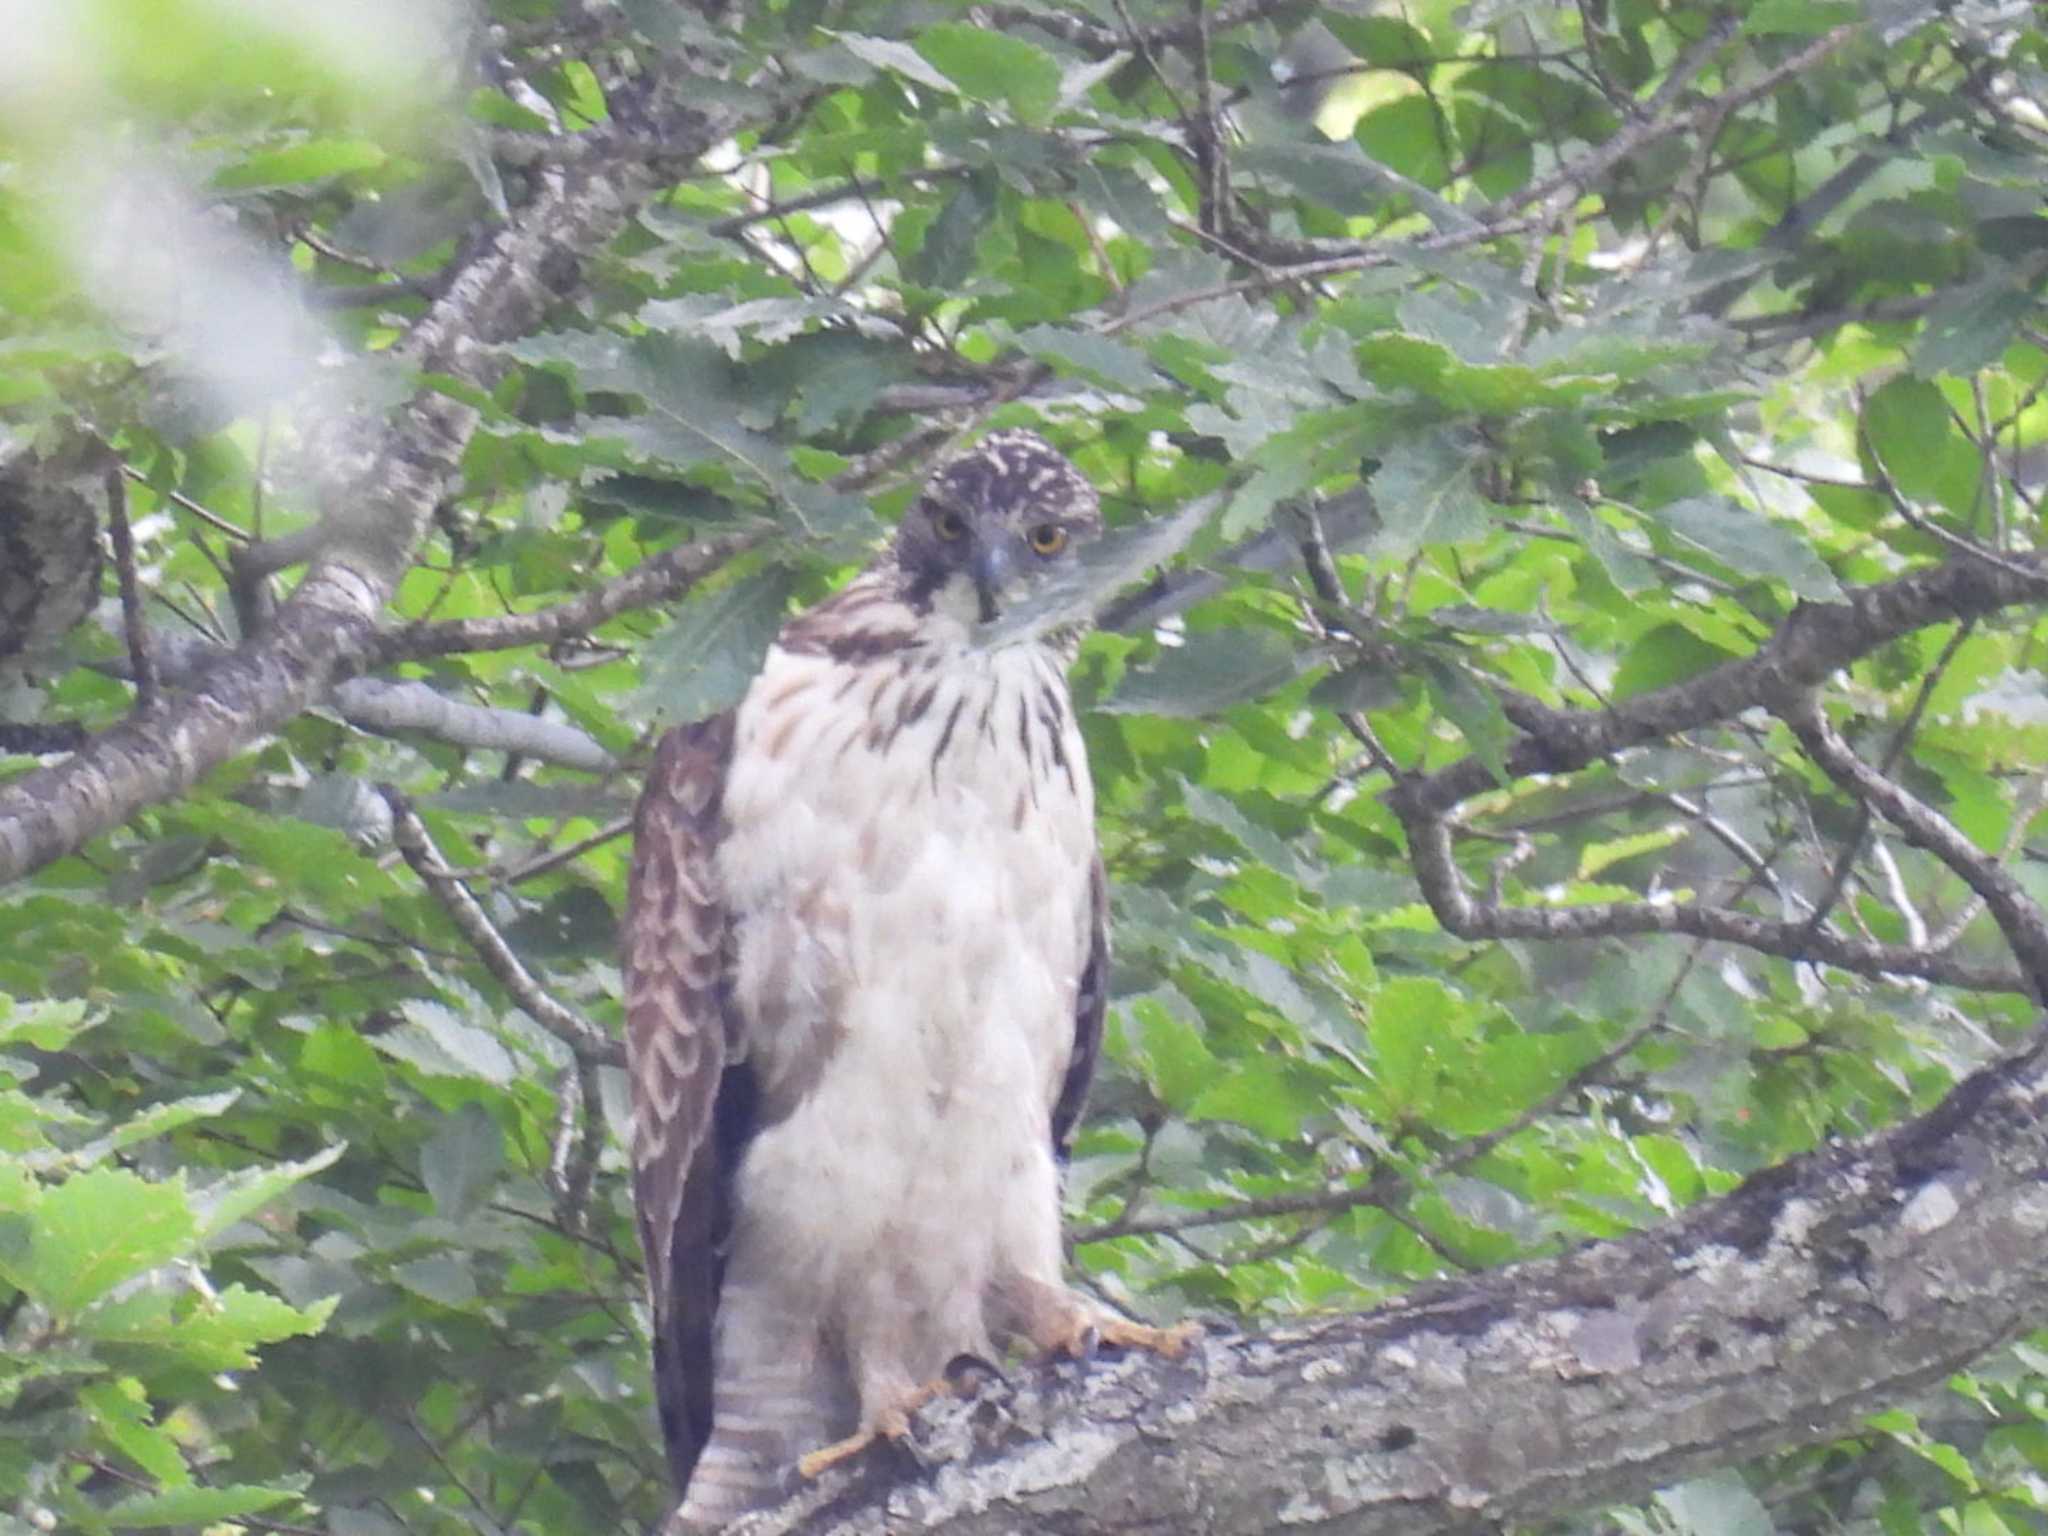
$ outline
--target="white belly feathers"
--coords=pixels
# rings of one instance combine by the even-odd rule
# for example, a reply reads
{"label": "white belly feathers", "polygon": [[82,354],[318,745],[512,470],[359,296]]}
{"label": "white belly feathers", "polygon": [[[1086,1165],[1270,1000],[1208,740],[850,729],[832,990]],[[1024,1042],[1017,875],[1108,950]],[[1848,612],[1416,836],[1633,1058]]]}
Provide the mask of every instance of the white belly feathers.
{"label": "white belly feathers", "polygon": [[822,1294],[833,1295],[904,1246],[954,1249],[953,1285],[972,1296],[993,1266],[1058,1277],[1057,1194],[1047,1124],[1072,1050],[1076,990],[1091,934],[1092,785],[1057,659],[1033,645],[995,651],[908,649],[853,663],[775,649],[739,711],[734,762],[760,766],[727,784],[718,872],[734,927],[733,1003],[747,1030],[739,1048],[761,1086],[761,1131],[741,1164],[741,1208],[774,1228],[734,1234],[788,1264],[814,1268]]}

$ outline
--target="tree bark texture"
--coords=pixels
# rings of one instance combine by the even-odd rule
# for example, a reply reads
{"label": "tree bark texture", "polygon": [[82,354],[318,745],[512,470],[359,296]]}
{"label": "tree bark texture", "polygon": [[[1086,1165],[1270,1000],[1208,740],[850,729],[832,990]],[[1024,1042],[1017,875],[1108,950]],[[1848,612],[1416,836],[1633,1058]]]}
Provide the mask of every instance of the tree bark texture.
{"label": "tree bark texture", "polygon": [[1493,1529],[1628,1500],[1743,1458],[1852,1433],[1866,1414],[1930,1386],[2048,1315],[2048,1058],[2040,1044],[1963,1082],[1930,1114],[1865,1142],[1832,1146],[1760,1174],[1663,1228],[1419,1293],[1369,1314],[1302,1322],[1259,1337],[1210,1336],[1183,1363],[1138,1359],[1046,1368],[925,1412],[911,1453],[881,1451],[736,1529],[748,1536],[851,1536],[916,1529],[964,1535],[1170,1531],[1212,1536],[1304,1530],[1364,1535]]}
{"label": "tree bark texture", "polygon": [[[71,757],[0,788],[0,884],[27,874],[122,823],[139,809],[175,795],[325,695],[330,684],[370,659],[385,601],[408,566],[434,504],[450,484],[475,423],[473,410],[446,395],[425,390],[387,422],[341,424],[313,453],[326,514],[308,538],[282,541],[290,560],[310,559],[309,569],[270,624],[218,663],[193,689],[106,732]],[[564,174],[469,264],[399,348],[404,365],[480,384],[490,377],[489,346],[531,330],[556,294],[552,284],[611,238],[660,179],[650,165],[620,161],[601,174]],[[693,113],[695,134],[678,153],[702,151],[727,125]]]}

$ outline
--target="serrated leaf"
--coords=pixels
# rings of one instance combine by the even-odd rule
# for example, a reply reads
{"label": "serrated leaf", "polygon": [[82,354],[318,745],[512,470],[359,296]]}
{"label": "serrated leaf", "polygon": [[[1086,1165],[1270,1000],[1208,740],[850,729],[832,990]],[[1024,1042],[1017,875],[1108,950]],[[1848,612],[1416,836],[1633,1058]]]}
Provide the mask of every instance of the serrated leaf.
{"label": "serrated leaf", "polygon": [[183,1125],[222,1114],[240,1098],[240,1090],[232,1089],[217,1094],[197,1096],[155,1105],[120,1123],[105,1136],[98,1138],[74,1155],[81,1161],[97,1160],[116,1150],[168,1132]]}
{"label": "serrated leaf", "polygon": [[497,1125],[482,1107],[470,1102],[448,1117],[441,1130],[426,1142],[421,1151],[421,1176],[438,1214],[452,1221],[467,1216],[481,1203],[503,1163],[503,1137]]}
{"label": "serrated leaf", "polygon": [[[691,332],[698,313],[672,309],[670,301],[658,301],[642,307],[641,320],[652,329],[630,339],[611,332],[558,332],[529,337],[505,347],[509,354],[528,364],[567,367],[586,391],[603,390],[639,397],[648,407],[641,415],[605,419],[605,432],[623,441],[638,461],[685,470],[706,464],[721,467],[739,481],[766,490],[780,506],[801,516],[801,495],[808,488],[792,474],[784,446],[750,426],[744,407],[746,392],[732,363],[719,347]],[[662,330],[664,325],[676,325],[676,335]]]}
{"label": "serrated leaf", "polygon": [[441,1004],[411,998],[402,1005],[408,1024],[378,1036],[373,1043],[377,1051],[407,1062],[429,1075],[471,1078],[498,1085],[510,1083],[518,1074],[517,1066],[503,1045],[488,1031],[462,1020]]}
{"label": "serrated leaf", "polygon": [[1702,496],[1686,498],[1644,511],[1643,515],[1737,572],[1780,579],[1799,596],[1819,601],[1841,601],[1841,588],[1810,545],[1796,533],[1725,497]]}
{"label": "serrated leaf", "polygon": [[1186,409],[1186,422],[1194,432],[1221,439],[1233,460],[1251,461],[1270,439],[1288,429],[1294,414],[1281,402],[1265,395],[1233,388],[1226,396],[1227,409],[1201,401]]}
{"label": "serrated leaf", "polygon": [[961,23],[942,23],[925,29],[915,40],[915,50],[953,82],[962,94],[978,100],[1006,102],[1021,121],[1038,122],[1048,115],[1060,97],[1064,75],[1057,61],[1043,50],[1023,38],[988,28]]}
{"label": "serrated leaf", "polygon": [[1498,784],[1507,783],[1506,757],[1516,735],[1494,691],[1461,666],[1438,657],[1423,656],[1421,668],[1434,705],[1443,716],[1456,726],[1473,752]]}
{"label": "serrated leaf", "polygon": [[436,1256],[396,1266],[392,1272],[393,1277],[400,1285],[429,1300],[448,1306],[463,1306],[476,1299],[477,1293],[474,1277],[468,1265],[455,1258]]}
{"label": "serrated leaf", "polygon": [[742,394],[731,375],[731,364],[714,345],[694,338],[651,334],[634,339],[631,362],[617,382],[646,400],[649,414],[626,421],[622,431],[628,442],[650,457],[682,467],[707,461],[722,464],[772,491],[786,503],[791,495],[791,478],[783,445],[749,427],[741,415]]}
{"label": "serrated leaf", "polygon": [[649,713],[665,723],[678,724],[702,719],[736,703],[759,670],[767,650],[784,623],[795,579],[788,568],[771,564],[687,606],[645,649],[640,700]]}
{"label": "serrated leaf", "polygon": [[80,1318],[76,1332],[103,1346],[158,1350],[193,1368],[211,1371],[242,1369],[256,1364],[255,1350],[262,1345],[320,1331],[338,1299],[332,1297],[303,1308],[237,1284],[211,1296],[191,1296],[180,1307],[169,1292],[150,1289],[92,1309]]}
{"label": "serrated leaf", "polygon": [[1731,654],[1696,636],[1692,631],[1673,622],[1657,626],[1638,638],[1629,648],[1614,676],[1613,691],[1616,698],[1627,698],[1688,679],[1732,659]]}
{"label": "serrated leaf", "polygon": [[1287,842],[1280,835],[1251,821],[1233,799],[1183,780],[1183,802],[1191,815],[1219,829],[1266,867],[1293,878],[1300,876],[1300,866]]}
{"label": "serrated leaf", "polygon": [[159,1482],[176,1486],[191,1483],[191,1472],[175,1439],[154,1423],[146,1393],[133,1378],[89,1382],[79,1387],[79,1400],[100,1436]]}
{"label": "serrated leaf", "polygon": [[1464,1031],[1453,1032],[1447,1027],[1465,1016],[1464,1001],[1442,983],[1428,977],[1399,977],[1388,981],[1374,997],[1369,1033],[1374,1067],[1373,1078],[1395,1112],[1410,1117],[1425,1115],[1436,1098],[1442,1070],[1435,1054],[1439,1046],[1455,1043]]}
{"label": "serrated leaf", "polygon": [[1928,314],[1911,350],[1911,371],[1924,378],[1943,373],[1966,376],[1996,361],[2037,307],[2035,297],[2001,274],[1947,293]]}
{"label": "serrated leaf", "polygon": [[854,33],[827,33],[852,55],[875,68],[895,73],[918,84],[951,95],[955,89],[953,81],[936,69],[911,45],[895,40]]}
{"label": "serrated leaf", "polygon": [[300,1497],[293,1489],[247,1484],[218,1487],[191,1486],[125,1499],[99,1512],[101,1520],[114,1529],[148,1529],[181,1526],[206,1527],[273,1509]]}
{"label": "serrated leaf", "polygon": [[1368,486],[1382,522],[1372,544],[1375,551],[1402,556],[1426,545],[1480,537],[1491,529],[1487,506],[1476,490],[1477,455],[1464,451],[1442,433],[1429,433],[1396,441],[1384,451],[1378,468],[1369,477]]}
{"label": "serrated leaf", "polygon": [[190,1194],[190,1203],[200,1223],[200,1236],[211,1237],[275,1199],[300,1182],[333,1165],[346,1151],[346,1143],[337,1143],[306,1159],[235,1171]]}
{"label": "serrated leaf", "polygon": [[1916,500],[1940,503],[1959,515],[1968,515],[1975,502],[1982,460],[1976,448],[1958,431],[1942,391],[1930,381],[1902,374],[1889,380],[1865,401],[1864,424],[1869,446],[1903,494]]}
{"label": "serrated leaf", "polygon": [[1140,394],[1161,382],[1149,361],[1138,350],[1106,337],[1040,324],[1018,335],[1018,344],[1031,356],[1063,366],[1063,371],[1078,371],[1116,387]]}
{"label": "serrated leaf", "polygon": [[1218,524],[1218,535],[1226,541],[1244,538],[1267,523],[1278,505],[1306,492],[1319,478],[1318,466],[1307,445],[1276,438],[1269,440],[1267,458],[1235,492]]}
{"label": "serrated leaf", "polygon": [[1137,173],[1119,165],[1091,161],[1076,168],[1073,173],[1081,199],[1090,208],[1107,215],[1125,232],[1145,244],[1164,243],[1171,227],[1156,191]]}
{"label": "serrated leaf", "polygon": [[0,1276],[57,1315],[68,1318],[120,1284],[137,1277],[189,1251],[198,1242],[201,1230],[187,1199],[182,1177],[154,1183],[124,1169],[102,1167],[86,1171],[42,1191],[23,1216],[0,1221]]}
{"label": "serrated leaf", "polygon": [[1338,711],[1361,710],[1371,712],[1395,707],[1402,701],[1403,695],[1399,675],[1383,666],[1368,664],[1337,669],[1319,680],[1310,689],[1309,702],[1317,707]]}
{"label": "serrated leaf", "polygon": [[1106,712],[1195,717],[1211,714],[1270,692],[1290,682],[1316,658],[1306,644],[1296,645],[1269,631],[1218,631],[1190,635],[1182,645],[1163,650],[1150,665],[1127,670],[1113,694],[1097,706]]}
{"label": "serrated leaf", "polygon": [[947,289],[959,287],[972,271],[977,243],[996,210],[997,190],[994,174],[983,172],[967,177],[956,189],[924,233],[924,240],[904,264],[906,277],[926,288]]}

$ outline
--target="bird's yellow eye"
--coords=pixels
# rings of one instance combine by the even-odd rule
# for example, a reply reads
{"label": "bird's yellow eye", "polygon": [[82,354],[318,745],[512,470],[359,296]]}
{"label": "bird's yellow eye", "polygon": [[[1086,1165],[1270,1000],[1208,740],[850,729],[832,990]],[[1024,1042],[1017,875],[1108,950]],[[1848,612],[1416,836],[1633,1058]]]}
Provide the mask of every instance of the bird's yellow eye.
{"label": "bird's yellow eye", "polygon": [[955,541],[964,537],[967,531],[964,519],[957,513],[950,511],[939,511],[933,516],[932,523],[933,529],[940,539],[947,541]]}
{"label": "bird's yellow eye", "polygon": [[1048,557],[1056,555],[1066,547],[1068,537],[1067,530],[1056,524],[1044,524],[1031,529],[1027,536],[1030,548],[1038,555]]}

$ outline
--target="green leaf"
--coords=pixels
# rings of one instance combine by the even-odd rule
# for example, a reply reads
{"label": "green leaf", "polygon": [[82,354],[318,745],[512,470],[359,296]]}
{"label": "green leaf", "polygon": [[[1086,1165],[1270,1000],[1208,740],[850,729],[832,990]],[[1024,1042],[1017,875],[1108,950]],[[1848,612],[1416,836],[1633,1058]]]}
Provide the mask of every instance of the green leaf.
{"label": "green leaf", "polygon": [[21,1002],[0,994],[0,1047],[18,1045],[51,1052],[61,1050],[96,1021],[88,1021],[86,1004],[81,1000]]}
{"label": "green leaf", "polygon": [[393,1278],[406,1289],[439,1304],[455,1307],[465,1306],[477,1298],[475,1278],[467,1264],[456,1258],[436,1256],[396,1266],[392,1272]]}
{"label": "green leaf", "polygon": [[1107,712],[1196,717],[1215,713],[1284,686],[1315,659],[1305,646],[1297,646],[1266,630],[1246,631],[1209,631],[1188,636],[1182,645],[1163,649],[1152,664],[1127,671],[1113,694],[1097,706]]}
{"label": "green leaf", "polygon": [[2036,299],[2003,273],[1947,293],[1928,315],[1911,351],[1912,372],[1924,378],[1943,373],[1963,376],[1975,373],[2000,358],[2020,328],[2036,311]]}
{"label": "green leaf", "polygon": [[25,1215],[0,1219],[0,1276],[60,1317],[69,1318],[120,1284],[144,1274],[193,1248],[201,1231],[187,1200],[182,1177],[154,1183],[124,1169],[103,1167],[89,1170],[42,1191]]}
{"label": "green leaf", "polygon": [[253,1515],[296,1501],[300,1495],[292,1489],[258,1485],[245,1484],[216,1487],[193,1486],[127,1498],[102,1511],[99,1517],[113,1529],[151,1529],[182,1526],[207,1527]]}
{"label": "green leaf", "polygon": [[1749,1488],[1738,1471],[1731,1469],[1713,1473],[1658,1493],[1656,1500],[1681,1536],[1774,1536],[1775,1523],[1760,1499]]}
{"label": "green leaf", "polygon": [[1685,827],[1673,826],[1617,838],[1589,843],[1582,849],[1576,873],[1578,878],[1584,880],[1594,879],[1605,869],[1647,853],[1658,852],[1684,841],[1687,835]]}
{"label": "green leaf", "polygon": [[905,264],[906,275],[924,288],[953,289],[965,281],[974,265],[976,247],[995,210],[997,195],[996,181],[991,173],[978,173],[961,182],[926,231],[923,241]]}
{"label": "green leaf", "polygon": [[147,1395],[132,1377],[86,1383],[79,1388],[79,1401],[99,1435],[153,1478],[168,1485],[188,1485],[192,1475],[176,1439],[154,1423]]}
{"label": "green leaf", "polygon": [[916,48],[899,41],[853,33],[828,33],[850,53],[875,68],[896,73],[917,84],[949,94],[955,90],[954,82],[946,75],[933,68]]}
{"label": "green leaf", "polygon": [[338,1143],[306,1159],[273,1165],[247,1168],[228,1173],[190,1195],[191,1205],[199,1220],[201,1237],[213,1237],[310,1177],[334,1165],[346,1150],[346,1143]]}
{"label": "green leaf", "polygon": [[1276,1141],[1292,1139],[1300,1134],[1304,1119],[1318,1107],[1284,1067],[1276,1063],[1252,1062],[1238,1068],[1203,1090],[1185,1110],[1190,1119],[1227,1121],[1245,1126]]}
{"label": "green leaf", "polygon": [[1732,659],[1732,654],[1696,637],[1691,631],[1678,624],[1661,624],[1636,640],[1627,653],[1614,677],[1614,693],[1617,698],[1627,698],[1683,681]]}
{"label": "green leaf", "polygon": [[90,1145],[90,1156],[96,1159],[117,1150],[160,1135],[198,1120],[219,1117],[241,1098],[241,1089],[231,1089],[221,1093],[186,1098],[152,1106],[118,1125],[106,1136],[97,1139]]}
{"label": "green leaf", "polygon": [[1437,1083],[1444,1070],[1437,1058],[1438,1046],[1452,1046],[1462,1032],[1446,1027],[1463,1018],[1468,1006],[1443,983],[1422,976],[1390,979],[1373,998],[1370,1032],[1375,1081],[1394,1113],[1407,1118],[1426,1116],[1437,1095]]}
{"label": "green leaf", "polygon": [[1417,92],[1366,111],[1355,127],[1353,139],[1371,158],[1426,188],[1440,188],[1451,178],[1452,154],[1448,128],[1433,98]]}
{"label": "green leaf", "polygon": [[1260,466],[1234,494],[1218,524],[1218,536],[1226,540],[1240,539],[1265,525],[1278,505],[1306,492],[1318,479],[1318,466],[1310,445],[1296,441],[1272,440]]}
{"label": "green leaf", "polygon": [[1054,364],[1063,371],[1079,371],[1116,387],[1140,393],[1155,387],[1161,381],[1148,360],[1138,351],[1112,339],[1040,324],[1018,335],[1018,343],[1029,355]]}
{"label": "green leaf", "polygon": [[1974,513],[1982,462],[1979,453],[1957,427],[1946,399],[1935,383],[1902,374],[1890,380],[1866,400],[1864,422],[1869,446],[1901,492],[1916,501],[1940,503],[1961,518]]}
{"label": "green leaf", "polygon": [[1818,601],[1841,601],[1841,585],[1820,561],[1811,544],[1799,534],[1725,497],[1690,497],[1645,510],[1642,514],[1737,572],[1780,579],[1799,596]]}
{"label": "green leaf", "polygon": [[[659,300],[642,307],[641,319],[654,330],[629,339],[605,332],[562,332],[526,338],[505,348],[522,362],[569,369],[585,390],[606,390],[639,397],[648,407],[642,415],[604,418],[603,430],[624,443],[641,462],[688,471],[708,466],[723,470],[741,483],[765,490],[784,508],[800,513],[805,487],[793,477],[785,447],[750,424],[744,393],[731,360],[718,346],[691,333],[701,315]],[[674,324],[676,335],[660,328]]]}
{"label": "green leaf", "polygon": [[1192,1005],[1174,989],[1163,988],[1129,1003],[1130,1017],[1140,1035],[1149,1078],[1167,1104],[1179,1106],[1191,1102],[1215,1076],[1215,1061],[1203,1040]]}
{"label": "green leaf", "polygon": [[423,1147],[421,1155],[421,1176],[439,1215],[453,1222],[471,1214],[487,1195],[503,1163],[503,1136],[495,1122],[481,1106],[470,1102],[448,1117],[443,1126]]}
{"label": "green leaf", "polygon": [[1423,433],[1390,444],[1367,482],[1382,521],[1371,547],[1377,552],[1403,556],[1427,545],[1480,537],[1491,530],[1491,518],[1475,484],[1478,456],[1445,433]]}
{"label": "green leaf", "polygon": [[188,1296],[181,1307],[167,1291],[148,1290],[90,1309],[77,1323],[78,1334],[103,1346],[156,1351],[198,1370],[214,1371],[243,1369],[256,1365],[258,1347],[287,1338],[317,1334],[333,1311],[334,1297],[302,1309],[270,1295],[235,1284],[213,1296]]}
{"label": "green leaf", "polygon": [[990,28],[959,23],[944,23],[927,28],[915,40],[916,51],[941,71],[965,95],[978,100],[1006,102],[1021,121],[1042,121],[1061,96],[1062,69],[1051,56],[1027,40]]}
{"label": "green leaf", "polygon": [[384,1054],[406,1062],[428,1075],[470,1079],[497,1085],[508,1084],[518,1076],[518,1066],[496,1035],[463,1019],[444,1006],[421,999],[408,999],[402,1006],[407,1024],[376,1037],[375,1048]]}
{"label": "green leaf", "polygon": [[685,607],[665,631],[646,647],[643,660],[646,677],[640,696],[643,707],[664,723],[677,724],[702,719],[736,703],[759,670],[764,655],[785,621],[795,576],[788,568],[771,564]]}
{"label": "green leaf", "polygon": [[1499,784],[1508,782],[1506,758],[1516,736],[1495,691],[1461,665],[1433,656],[1423,656],[1420,666],[1436,709],[1457,728],[1473,752]]}
{"label": "green leaf", "polygon": [[212,184],[221,191],[250,192],[317,182],[383,166],[387,153],[375,143],[356,139],[319,139],[254,155],[216,172]]}
{"label": "green leaf", "polygon": [[1744,17],[1742,29],[1746,34],[1763,36],[1774,35],[1812,36],[1864,20],[1864,7],[1853,0],[1757,0]]}
{"label": "green leaf", "polygon": [[1171,227],[1156,191],[1141,177],[1125,167],[1094,158],[1073,171],[1082,199],[1089,207],[1108,216],[1127,234],[1148,244],[1165,241]]}

